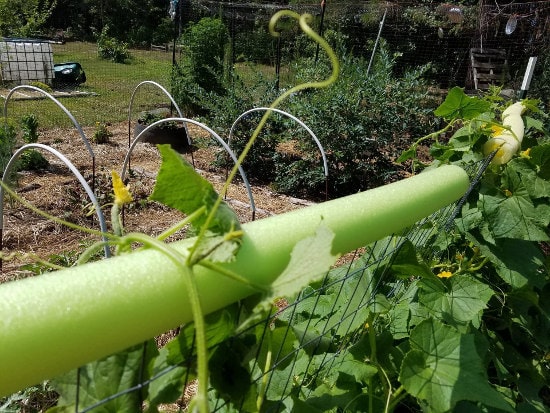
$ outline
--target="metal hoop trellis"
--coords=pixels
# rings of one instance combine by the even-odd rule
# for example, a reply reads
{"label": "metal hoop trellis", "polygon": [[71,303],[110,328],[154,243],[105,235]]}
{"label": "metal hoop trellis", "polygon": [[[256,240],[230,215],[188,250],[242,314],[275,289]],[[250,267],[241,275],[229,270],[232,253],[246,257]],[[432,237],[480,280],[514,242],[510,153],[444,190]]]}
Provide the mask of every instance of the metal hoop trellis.
{"label": "metal hoop trellis", "polygon": [[271,111],[280,114],[289,118],[296,122],[304,129],[305,129],[314,141],[318,148],[322,158],[325,178],[325,196],[328,200],[328,177],[329,173],[328,164],[327,160],[326,153],[321,143],[313,131],[302,121],[298,118],[291,114],[283,110],[275,108],[259,107],[248,110],[244,112],[235,120],[230,129],[228,140],[228,145],[230,146],[232,137],[235,129],[238,123],[248,115],[254,112],[262,112]]}
{"label": "metal hoop trellis", "polygon": [[[58,151],[51,147],[50,146],[38,143],[31,143],[23,146],[14,153],[7,164],[2,177],[2,183],[5,185],[10,176],[12,169],[15,165],[17,160],[22,153],[29,149],[35,148],[47,151],[53,154],[67,166],[83,187],[94,207],[97,217],[99,221],[100,229],[103,234],[101,239],[105,242],[104,249],[104,253],[106,258],[110,257],[110,250],[107,244],[107,240],[106,235],[108,231],[105,219],[98,201],[94,193],[82,175],[70,160]],[[3,235],[4,223],[3,214],[4,188],[0,186],[0,252],[3,247]],[[0,259],[0,269],[2,262]]]}
{"label": "metal hoop trellis", "polygon": [[[136,93],[142,86],[147,85],[151,85],[159,89],[167,96],[170,101],[172,106],[177,112],[179,118],[184,118],[183,114],[179,107],[171,95],[163,86],[158,83],[154,81],[147,80],[139,83],[134,89],[131,96],[128,111],[128,145],[130,148],[131,140],[131,127],[132,109]],[[189,133],[186,122],[184,122],[183,125],[187,138],[189,146],[192,147],[192,142]],[[194,162],[193,153],[194,152],[190,151],[193,168],[195,166]],[[128,165],[130,165],[130,160],[128,160]]]}
{"label": "metal hoop trellis", "polygon": [[40,88],[34,86],[28,85],[21,85],[13,88],[6,97],[4,104],[3,111],[4,118],[7,123],[7,119],[8,113],[7,111],[8,103],[11,97],[17,90],[22,89],[29,89],[42,94],[55,103],[69,118],[77,130],[83,141],[86,148],[90,154],[92,161],[92,189],[95,193],[95,155],[90,143],[85,134],[80,124],[68,109],[58,100],[54,96]]}

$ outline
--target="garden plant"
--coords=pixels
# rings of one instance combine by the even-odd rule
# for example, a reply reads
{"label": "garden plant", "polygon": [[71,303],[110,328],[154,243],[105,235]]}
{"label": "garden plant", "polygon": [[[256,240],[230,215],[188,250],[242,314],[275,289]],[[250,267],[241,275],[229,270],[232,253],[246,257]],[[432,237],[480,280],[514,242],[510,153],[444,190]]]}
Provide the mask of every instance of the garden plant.
{"label": "garden plant", "polygon": [[[184,286],[192,323],[183,324],[176,339],[159,349],[152,339],[52,380],[51,385],[59,394],[58,405],[49,412],[75,411],[84,406],[108,412],[158,411],[160,404],[174,402],[195,378],[198,385],[189,411],[390,412],[394,411],[459,412],[545,412],[550,406],[550,289],[548,267],[550,208],[550,150],[549,117],[533,99],[513,103],[501,99],[497,89],[481,97],[467,96],[461,88],[452,88],[435,113],[446,125],[420,138],[397,159],[414,171],[413,186],[396,186],[407,199],[441,182],[430,177],[447,180],[449,199],[421,199],[416,208],[401,210],[401,215],[417,214],[422,219],[430,204],[447,205],[457,193],[468,192],[447,217],[425,220],[388,238],[364,246],[352,263],[335,267],[334,234],[320,221],[314,235],[299,242],[293,249],[289,266],[273,284],[256,283],[227,267],[247,244],[247,227],[241,226],[234,214],[206,181],[168,147],[159,147],[164,160],[152,198],[187,214],[185,219],[156,238],[141,234],[125,234],[120,215],[122,206],[132,201],[131,193],[115,172],[113,179],[112,233],[108,239],[122,263],[140,256],[152,259],[151,251],[132,252],[137,244],[168,258]],[[200,267],[260,294],[204,316],[205,297],[199,297]],[[272,28],[279,17],[297,18],[302,29],[326,50],[333,68],[328,80],[304,83],[283,93],[273,105],[306,88],[326,87],[335,82],[340,64],[326,42],[310,30],[307,17],[281,11],[274,16]],[[169,235],[190,223],[195,236],[178,248],[163,242]],[[239,157],[242,163],[267,119],[267,112]],[[83,264],[104,245],[102,241],[86,251],[77,262]],[[430,161],[419,155],[419,149],[429,146]],[[473,185],[469,187],[463,170],[471,171]],[[380,198],[379,209],[390,209]],[[116,339],[110,336],[102,339],[105,344]],[[227,182],[238,172],[235,165]],[[116,336],[132,335],[131,329]],[[271,265],[281,265],[274,256]],[[100,319],[98,329],[107,321]]]}

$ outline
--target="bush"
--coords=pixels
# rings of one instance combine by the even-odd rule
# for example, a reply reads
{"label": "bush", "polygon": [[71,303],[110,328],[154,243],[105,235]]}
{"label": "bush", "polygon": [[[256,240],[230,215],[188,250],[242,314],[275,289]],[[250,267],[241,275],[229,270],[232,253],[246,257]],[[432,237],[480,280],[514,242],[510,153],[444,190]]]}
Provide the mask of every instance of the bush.
{"label": "bush", "polygon": [[47,168],[49,164],[48,160],[37,150],[32,149],[28,149],[20,155],[17,164],[17,171],[30,170],[39,170]]}
{"label": "bush", "polygon": [[96,122],[96,127],[94,133],[92,137],[92,142],[99,144],[104,144],[109,142],[109,138],[113,136],[113,133],[108,129],[107,124],[99,122]]}
{"label": "bush", "polygon": [[[202,108],[208,112],[208,118],[203,121],[212,127],[220,136],[228,136],[233,124],[239,116],[249,109],[267,106],[275,99],[278,92],[273,86],[272,82],[265,79],[260,72],[248,76],[245,82],[238,74],[234,74],[231,82],[227,82],[225,86],[229,92],[222,98],[214,92],[202,94],[197,100]],[[269,120],[248,154],[243,164],[244,169],[252,180],[258,183],[270,183],[275,172],[274,156],[276,147],[280,140],[284,139],[283,132],[287,129],[284,125],[284,120],[275,114]],[[235,129],[231,138],[230,147],[238,156],[242,151],[252,135],[264,112],[254,112],[239,122]],[[234,164],[223,151],[214,162],[217,167],[230,167]]]}
{"label": "bush", "polygon": [[203,18],[198,22],[190,25],[185,31],[181,39],[183,46],[183,57],[174,69],[172,79],[172,93],[180,106],[192,111],[200,111],[200,106],[197,101],[200,95],[206,92],[213,92],[219,95],[225,94],[224,79],[224,63],[229,37],[227,29],[220,19],[210,18]]}
{"label": "bush", "polygon": [[[38,170],[46,168],[49,164],[49,163],[39,150],[29,149],[22,153],[18,159],[17,170]],[[31,113],[23,116],[21,120],[22,134],[23,141],[27,144],[36,143],[38,140],[38,119],[36,115]]]}
{"label": "bush", "polygon": [[38,117],[34,114],[28,114],[23,116],[21,121],[21,125],[23,132],[23,139],[25,143],[34,143],[38,141]]}
{"label": "bush", "polygon": [[118,40],[108,35],[108,26],[105,26],[99,35],[97,40],[98,54],[101,58],[112,61],[116,63],[123,63],[131,57],[129,52],[127,43]]}
{"label": "bush", "polygon": [[[306,123],[318,137],[327,153],[329,168],[329,196],[341,196],[388,183],[401,176],[399,169],[393,162],[404,148],[408,146],[411,137],[425,135],[433,126],[432,118],[428,115],[436,104],[429,101],[427,96],[428,86],[422,79],[425,68],[406,73],[401,79],[391,75],[396,59],[382,46],[371,71],[367,77],[368,62],[364,59],[346,55],[341,60],[341,73],[337,83],[328,88],[303,94],[291,101],[290,112]],[[301,182],[295,179],[298,172],[290,174],[285,172],[275,178],[279,186],[289,192],[320,191],[323,180],[316,179],[315,183],[307,181]],[[299,81],[324,78],[330,70],[322,63],[308,59],[299,63],[297,68]],[[319,162],[312,154],[300,167],[304,173],[311,168],[316,169]],[[319,152],[312,141],[304,141],[302,151],[308,155]],[[289,170],[288,166],[278,166],[281,171]]]}

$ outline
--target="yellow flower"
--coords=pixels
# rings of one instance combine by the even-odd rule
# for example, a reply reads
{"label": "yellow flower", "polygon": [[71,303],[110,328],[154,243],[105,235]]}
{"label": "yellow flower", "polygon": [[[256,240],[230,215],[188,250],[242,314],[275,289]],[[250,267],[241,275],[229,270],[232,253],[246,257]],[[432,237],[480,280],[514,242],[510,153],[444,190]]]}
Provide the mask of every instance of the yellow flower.
{"label": "yellow flower", "polygon": [[440,278],[449,278],[453,276],[452,272],[448,271],[442,271],[436,275]]}
{"label": "yellow flower", "polygon": [[116,171],[112,171],[112,182],[115,199],[114,198],[114,203],[119,207],[125,204],[134,201],[129,191],[129,186],[125,186],[122,180]]}
{"label": "yellow flower", "polygon": [[520,153],[520,157],[528,159],[530,159],[530,154],[531,148],[526,149],[525,151],[521,151]]}
{"label": "yellow flower", "polygon": [[503,191],[505,196],[507,197],[511,197],[513,195],[511,191],[507,189],[503,189],[505,190]]}
{"label": "yellow flower", "polygon": [[494,137],[500,135],[505,129],[505,128],[499,125],[492,124],[490,128],[492,132],[491,136]]}

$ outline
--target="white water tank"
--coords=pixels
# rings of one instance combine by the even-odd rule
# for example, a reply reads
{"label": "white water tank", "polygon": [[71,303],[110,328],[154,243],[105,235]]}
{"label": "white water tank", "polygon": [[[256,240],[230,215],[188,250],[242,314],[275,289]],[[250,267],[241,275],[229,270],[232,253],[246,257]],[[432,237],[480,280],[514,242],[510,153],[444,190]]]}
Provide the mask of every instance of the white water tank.
{"label": "white water tank", "polygon": [[13,39],[5,38],[0,41],[0,60],[2,79],[3,82],[13,82],[17,84],[27,84],[33,81],[39,81],[50,85],[53,80],[54,74],[53,53],[50,43],[41,40],[25,39]]}

